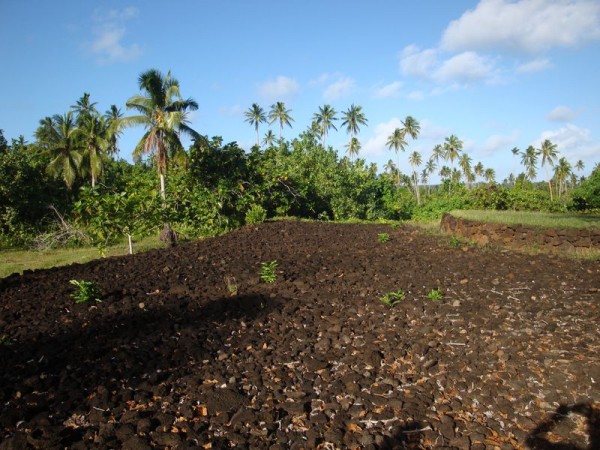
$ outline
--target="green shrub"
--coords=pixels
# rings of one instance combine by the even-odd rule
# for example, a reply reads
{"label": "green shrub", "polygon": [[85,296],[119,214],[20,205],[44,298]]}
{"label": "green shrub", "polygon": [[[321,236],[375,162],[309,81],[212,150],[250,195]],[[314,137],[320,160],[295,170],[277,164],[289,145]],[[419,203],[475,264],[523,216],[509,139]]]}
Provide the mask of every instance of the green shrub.
{"label": "green shrub", "polygon": [[595,170],[590,177],[583,181],[571,194],[572,199],[569,205],[569,209],[577,211],[594,210],[600,209],[600,168]]}
{"label": "green shrub", "polygon": [[385,243],[389,242],[390,238],[389,234],[387,233],[379,233],[378,236],[378,241],[381,243]]}
{"label": "green shrub", "polygon": [[70,280],[70,284],[71,284],[77,287],[77,289],[71,296],[77,304],[85,303],[89,301],[101,302],[100,298],[101,296],[101,292],[96,283],[90,281],[80,280],[82,281],[74,280]]}
{"label": "green shrub", "polygon": [[275,260],[268,262],[262,262],[261,265],[260,278],[263,282],[268,283],[274,283],[277,279],[277,275],[276,270],[279,263]]}
{"label": "green shrub", "polygon": [[386,293],[378,300],[390,307],[393,307],[399,304],[403,300],[404,300],[406,295],[402,289],[399,289],[398,291]]}
{"label": "green shrub", "polygon": [[257,204],[253,204],[247,212],[246,211],[245,220],[246,224],[257,224],[261,223],[265,221],[267,217],[267,212],[262,206]]}

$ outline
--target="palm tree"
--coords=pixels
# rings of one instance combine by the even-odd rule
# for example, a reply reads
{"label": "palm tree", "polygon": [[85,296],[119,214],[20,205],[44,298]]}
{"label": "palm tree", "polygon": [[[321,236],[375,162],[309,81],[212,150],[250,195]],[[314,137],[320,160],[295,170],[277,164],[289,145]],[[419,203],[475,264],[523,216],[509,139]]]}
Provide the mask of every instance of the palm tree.
{"label": "palm tree", "polygon": [[445,180],[449,179],[452,173],[450,167],[444,165],[440,170],[439,174],[442,179]]}
{"label": "palm tree", "polygon": [[551,166],[554,166],[554,161],[557,157],[558,153],[556,144],[553,144],[550,140],[546,139],[543,142],[539,151],[542,158],[541,163],[542,167],[546,166],[546,177],[549,188],[551,202],[553,200],[553,196],[552,187],[550,179],[549,170],[545,163]]}
{"label": "palm tree", "polygon": [[414,140],[416,140],[420,132],[420,125],[418,121],[411,116],[406,116],[405,120],[401,123],[404,125],[402,129],[404,136],[410,136]]}
{"label": "palm tree", "polygon": [[122,132],[122,123],[121,119],[123,115],[120,110],[117,106],[113,104],[110,109],[105,112],[104,117],[107,122],[109,136],[110,146],[107,152],[112,155],[116,154],[119,150],[118,145],[118,140]]}
{"label": "palm tree", "polygon": [[575,165],[575,169],[579,171],[580,171],[584,170],[585,166],[584,162],[582,160],[578,160]]}
{"label": "palm tree", "polygon": [[79,126],[75,131],[75,135],[83,152],[83,156],[86,161],[91,179],[91,187],[95,188],[97,178],[102,173],[103,167],[103,154],[107,152],[111,145],[109,130],[106,120],[96,112],[83,117]]}
{"label": "palm tree", "polygon": [[572,172],[572,168],[571,164],[567,161],[565,157],[561,157],[558,161],[557,165],[554,168],[554,173],[556,181],[558,196],[561,197],[563,193],[567,193],[567,179],[571,176]]}
{"label": "palm tree", "polygon": [[143,153],[152,153],[155,157],[160,179],[160,190],[163,201],[166,197],[165,190],[165,176],[169,157],[183,151],[180,134],[186,134],[195,139],[201,139],[200,135],[189,126],[188,113],[198,109],[198,104],[191,98],[185,99],[181,98],[179,81],[172,77],[170,71],[164,76],[159,70],[151,69],[140,74],[138,81],[140,90],[144,91],[145,95],[136,95],[130,98],[126,103],[127,108],[136,110],[139,114],[121,119],[124,126],[143,125],[147,130],[133,152],[134,159],[140,159]]}
{"label": "palm tree", "polygon": [[90,93],[84,93],[76,103],[75,105],[71,105],[71,109],[76,113],[76,122],[78,125],[88,117],[98,112],[95,107],[96,102],[92,103],[90,101]]}
{"label": "palm tree", "polygon": [[259,146],[259,124],[266,122],[266,118],[265,113],[262,107],[260,107],[257,103],[253,103],[251,107],[244,113],[245,117],[246,117],[245,122],[248,122],[250,125],[255,127],[256,135],[257,138],[256,145]]}
{"label": "palm tree", "polygon": [[393,160],[389,159],[387,163],[384,166],[384,170],[385,172],[390,174],[390,176],[395,177],[397,174],[397,168]]}
{"label": "palm tree", "polygon": [[323,107],[319,107],[319,112],[314,114],[313,119],[314,122],[318,128],[321,135],[323,148],[325,145],[326,137],[330,128],[337,130],[333,122],[338,120],[335,116],[336,112],[334,108],[327,104],[326,103]]}
{"label": "palm tree", "polygon": [[470,189],[470,184],[473,179],[473,176],[471,168],[472,158],[466,153],[462,153],[459,158],[459,165],[461,169],[465,179],[467,183],[467,188]]}
{"label": "palm tree", "polygon": [[278,102],[272,105],[268,116],[270,125],[276,121],[280,122],[279,123],[279,139],[281,140],[282,135],[282,131],[283,125],[288,125],[291,129],[292,125],[291,124],[294,120],[290,115],[291,110],[286,109],[284,102]]}
{"label": "palm tree", "polygon": [[409,162],[413,169],[413,183],[415,195],[417,200],[417,204],[420,205],[420,198],[418,174],[418,168],[422,162],[422,158],[419,152],[415,151],[409,156]]}
{"label": "palm tree", "polygon": [[76,134],[76,126],[72,111],[69,112],[64,115],[56,115],[51,118],[47,117],[40,121],[40,125],[36,131],[35,136],[39,146],[50,154],[51,160],[47,168],[48,173],[55,178],[62,178],[69,190],[71,190],[79,172],[83,157],[82,156]]}
{"label": "palm tree", "polygon": [[272,131],[273,130],[268,130],[264,137],[262,142],[264,146],[269,147],[271,147],[273,144],[276,138]]}
{"label": "palm tree", "polygon": [[435,163],[438,163],[440,158],[444,159],[444,150],[442,146],[443,145],[438,144],[434,146],[432,153],[431,160],[435,160]]}
{"label": "palm tree", "polygon": [[[351,137],[349,145],[351,145],[352,141],[355,140],[357,141],[356,136],[360,130],[360,125],[366,125],[368,121],[362,111],[362,106],[357,106],[352,104],[348,110],[342,113],[342,120],[343,120],[341,125],[346,127],[346,131]],[[359,154],[357,152],[356,156]]]}
{"label": "palm tree", "polygon": [[480,162],[478,162],[474,167],[473,169],[475,177],[479,177],[484,176],[484,167],[482,163]]}
{"label": "palm tree", "polygon": [[359,154],[361,147],[360,141],[355,137],[352,137],[349,142],[349,143],[344,146],[347,148],[347,153],[351,160]]}
{"label": "palm tree", "polygon": [[444,160],[450,160],[451,165],[453,166],[454,161],[458,156],[462,150],[463,143],[455,134],[445,138],[444,147]]}
{"label": "palm tree", "polygon": [[488,183],[489,184],[491,184],[495,182],[495,178],[496,174],[494,169],[492,168],[487,168],[484,173],[484,177]]}
{"label": "palm tree", "polygon": [[400,168],[399,152],[400,150],[404,151],[407,144],[404,138],[404,132],[400,128],[396,128],[393,133],[389,136],[386,144],[389,150],[393,149],[397,155],[398,161],[397,167],[398,169],[398,185],[400,185],[399,166]]}
{"label": "palm tree", "polygon": [[526,171],[527,178],[531,181],[533,181],[537,175],[536,170],[537,160],[538,156],[538,152],[533,146],[529,146],[526,151],[521,153],[522,157],[521,161]]}

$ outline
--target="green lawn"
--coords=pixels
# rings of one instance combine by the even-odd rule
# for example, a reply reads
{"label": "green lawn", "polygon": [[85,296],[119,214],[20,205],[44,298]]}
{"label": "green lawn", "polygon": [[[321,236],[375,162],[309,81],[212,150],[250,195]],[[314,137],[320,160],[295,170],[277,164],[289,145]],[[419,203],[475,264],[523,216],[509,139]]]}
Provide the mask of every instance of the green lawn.
{"label": "green lawn", "polygon": [[[22,250],[4,250],[0,251],[0,279],[14,273],[21,273],[25,270],[40,269],[48,268],[76,263],[83,263],[102,257],[97,248],[91,247],[79,248],[57,249],[44,251]],[[154,248],[159,248],[165,245],[155,236],[144,238],[144,239],[138,242],[134,243],[134,252],[139,252]],[[128,253],[128,246],[126,242],[110,247],[105,251],[105,256],[109,256],[124,255]]]}
{"label": "green lawn", "polygon": [[546,228],[576,228],[580,229],[593,227],[600,228],[600,216],[596,215],[587,215],[568,213],[551,213],[516,211],[500,211],[478,210],[454,210],[449,213],[456,217],[474,221],[496,223],[510,225],[518,224]]}

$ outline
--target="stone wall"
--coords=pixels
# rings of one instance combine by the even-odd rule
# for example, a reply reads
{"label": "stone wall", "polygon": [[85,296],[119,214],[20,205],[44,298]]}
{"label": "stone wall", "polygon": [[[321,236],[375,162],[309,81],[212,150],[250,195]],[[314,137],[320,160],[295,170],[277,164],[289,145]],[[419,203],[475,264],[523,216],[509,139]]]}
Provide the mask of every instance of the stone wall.
{"label": "stone wall", "polygon": [[544,250],[554,252],[570,252],[580,249],[595,249],[600,250],[600,229],[596,228],[577,229],[569,228],[556,229],[550,228],[542,228],[517,224],[513,225],[506,225],[490,223],[484,223],[455,217],[445,213],[441,221],[441,230],[474,242],[481,245],[491,244],[504,246],[517,249],[527,248]]}

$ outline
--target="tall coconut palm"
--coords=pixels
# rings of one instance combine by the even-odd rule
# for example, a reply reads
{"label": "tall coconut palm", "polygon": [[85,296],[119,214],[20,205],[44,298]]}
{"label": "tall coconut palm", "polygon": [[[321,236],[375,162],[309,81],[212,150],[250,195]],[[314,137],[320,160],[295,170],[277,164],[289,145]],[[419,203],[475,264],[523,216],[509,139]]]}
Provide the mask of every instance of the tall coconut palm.
{"label": "tall coconut palm", "polygon": [[472,163],[472,158],[466,153],[462,153],[459,158],[459,166],[461,169],[466,182],[467,182],[467,188],[470,189],[472,180],[473,181],[474,178],[471,165]]}
{"label": "tall coconut palm", "polygon": [[491,184],[495,182],[495,178],[496,174],[494,169],[492,168],[487,168],[484,173],[484,177],[488,184]]}
{"label": "tall coconut palm", "polygon": [[578,160],[575,165],[575,169],[578,171],[580,171],[584,170],[585,166],[584,162],[582,160]]}
{"label": "tall coconut palm", "polygon": [[180,140],[180,134],[187,134],[193,139],[201,139],[200,135],[189,126],[188,113],[198,109],[198,104],[192,98],[182,99],[180,92],[180,86],[178,80],[171,76],[170,70],[166,75],[155,69],[150,69],[140,74],[138,81],[139,88],[144,94],[131,97],[126,103],[127,108],[137,111],[139,115],[122,118],[123,126],[143,125],[146,131],[142,138],[135,148],[133,153],[134,159],[139,160],[144,152],[154,155],[160,179],[160,190],[162,198],[166,199],[165,188],[165,178],[169,158],[183,151],[183,146]]}
{"label": "tall coconut palm", "polygon": [[290,116],[291,110],[285,109],[285,104],[282,102],[277,102],[272,105],[268,116],[270,125],[276,121],[280,122],[279,123],[279,138],[281,142],[283,125],[287,125],[291,128],[292,127],[291,123],[295,120]]}
{"label": "tall coconut palm", "polygon": [[277,139],[272,131],[273,130],[268,130],[265,134],[263,139],[262,144],[267,147],[271,147],[275,141]]}
{"label": "tall coconut palm", "polygon": [[94,106],[98,103],[94,102],[92,103],[90,100],[90,93],[84,93],[76,103],[75,105],[71,105],[71,109],[74,111],[76,115],[75,120],[78,125],[88,117],[98,112]]}
{"label": "tall coconut palm", "polygon": [[319,107],[319,112],[314,114],[313,121],[318,128],[321,135],[322,141],[322,146],[325,147],[326,138],[329,130],[332,128],[337,131],[334,121],[338,120],[336,116],[335,118],[336,112],[334,108],[327,104],[326,103],[323,107]]}
{"label": "tall coconut palm", "polygon": [[556,181],[558,197],[561,197],[563,193],[567,193],[567,181],[572,173],[572,168],[571,164],[567,161],[565,157],[561,157],[554,168],[554,174]]}
{"label": "tall coconut palm", "polygon": [[244,113],[245,117],[246,117],[245,122],[247,122],[252,126],[254,126],[256,133],[256,145],[259,146],[259,128],[260,124],[266,122],[266,116],[264,110],[257,103],[253,103],[249,109]]}
{"label": "tall coconut palm", "polygon": [[362,111],[362,106],[352,104],[348,110],[342,113],[342,121],[341,125],[346,127],[346,132],[351,136],[349,144],[350,146],[351,144],[360,130],[360,125],[366,125],[368,121]]}
{"label": "tall coconut palm", "polygon": [[434,161],[436,162],[434,163],[439,163],[439,160],[444,158],[444,150],[442,146],[443,145],[438,144],[434,146],[431,157],[430,159]]}
{"label": "tall coconut palm", "polygon": [[75,135],[79,142],[85,162],[86,170],[89,174],[91,178],[91,186],[95,189],[96,181],[103,170],[103,156],[109,149],[111,144],[108,124],[105,119],[96,112],[83,117],[78,127],[75,131]]}
{"label": "tall coconut palm", "polygon": [[417,204],[420,205],[419,179],[418,176],[418,168],[422,162],[422,158],[420,152],[414,151],[409,157],[409,162],[411,165],[413,170],[413,174],[412,178],[414,189],[415,196],[417,200]]}
{"label": "tall coconut palm", "polygon": [[410,136],[414,140],[416,140],[420,132],[420,125],[418,121],[409,115],[405,119],[402,123],[403,125],[402,130],[405,137]]}
{"label": "tall coconut palm", "polygon": [[553,144],[549,139],[545,139],[542,143],[539,153],[541,156],[541,166],[546,168],[546,177],[549,189],[551,202],[553,199],[553,194],[551,182],[549,172],[548,166],[554,166],[554,161],[557,157],[558,153],[556,144]]}
{"label": "tall coconut palm", "polygon": [[36,131],[35,136],[39,146],[50,155],[51,160],[47,168],[48,173],[55,178],[62,178],[70,191],[77,178],[83,158],[76,133],[77,128],[75,122],[72,111],[63,115],[56,115],[51,118],[47,117],[40,121],[40,125]]}
{"label": "tall coconut palm", "polygon": [[104,117],[107,123],[109,136],[110,146],[108,150],[109,154],[114,155],[119,152],[118,144],[118,140],[122,133],[122,128],[123,128],[121,119],[123,115],[120,110],[117,106],[113,104],[110,109],[105,112]]}
{"label": "tall coconut palm", "polygon": [[475,177],[480,177],[484,176],[484,167],[482,163],[480,162],[478,162],[473,168],[473,170]]}
{"label": "tall coconut palm", "polygon": [[396,177],[397,173],[397,168],[393,160],[389,159],[387,163],[384,166],[384,171],[393,177]]}
{"label": "tall coconut palm", "polygon": [[404,151],[406,147],[407,143],[404,139],[404,132],[400,128],[396,128],[393,133],[389,136],[386,144],[389,150],[393,149],[396,153],[398,162],[397,166],[398,172],[398,185],[400,185],[400,175],[399,166],[400,168],[399,150]]}
{"label": "tall coconut palm", "polygon": [[527,178],[531,181],[535,181],[534,180],[537,174],[536,169],[537,162],[538,156],[538,152],[533,146],[529,146],[525,151],[521,153],[522,159],[521,157],[521,162],[525,169]]}
{"label": "tall coconut palm", "polygon": [[455,135],[450,136],[445,138],[444,147],[444,160],[449,160],[453,168],[454,161],[459,155],[462,150],[463,146],[463,142]]}
{"label": "tall coconut palm", "polygon": [[360,151],[361,147],[360,141],[355,137],[352,137],[349,142],[349,143],[344,146],[347,148],[347,153],[351,160],[355,157],[357,157]]}

